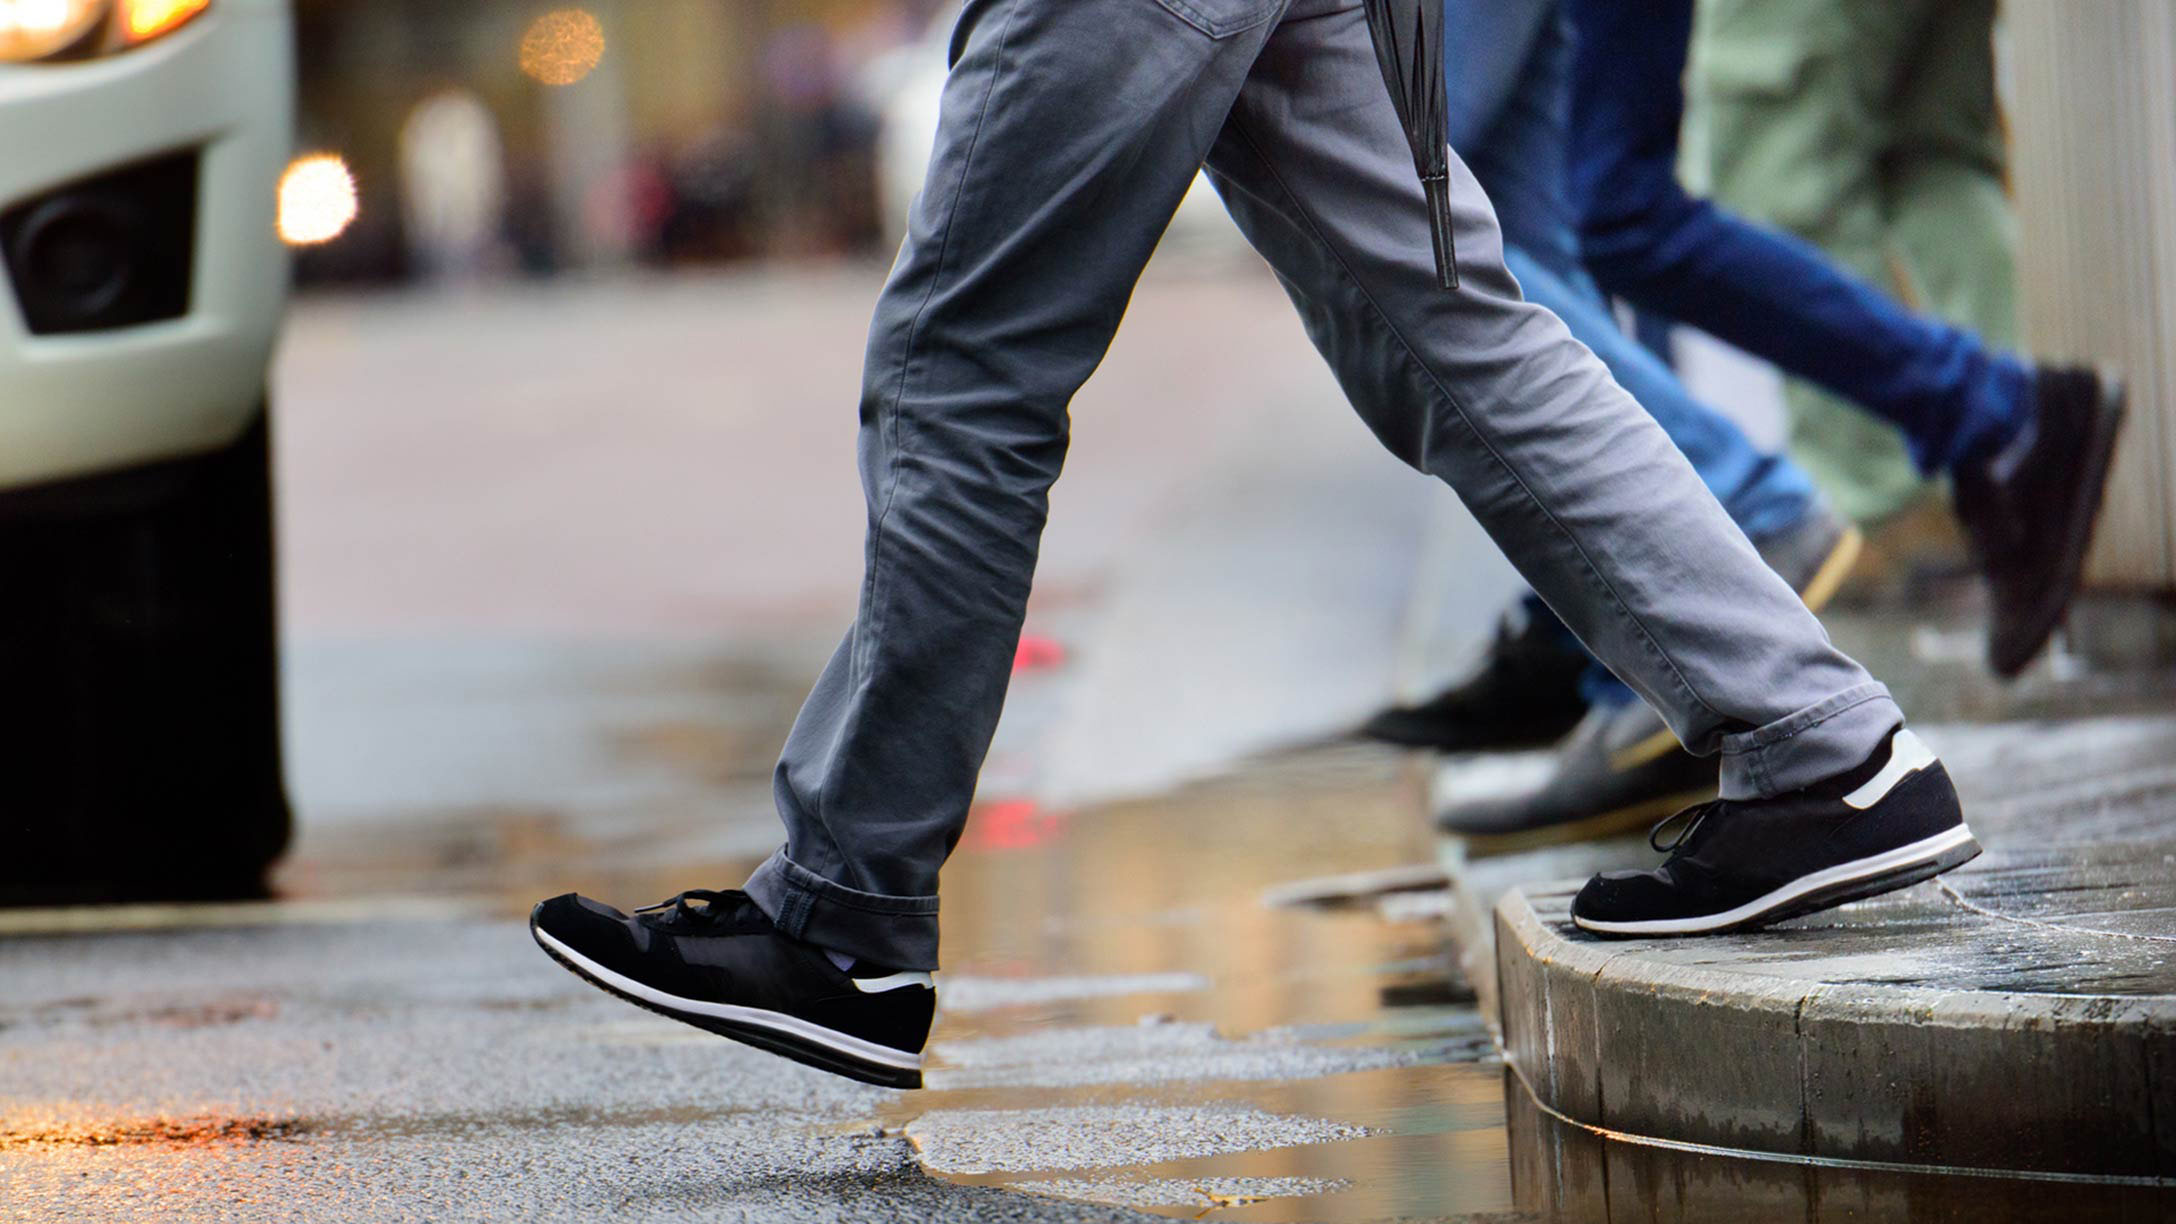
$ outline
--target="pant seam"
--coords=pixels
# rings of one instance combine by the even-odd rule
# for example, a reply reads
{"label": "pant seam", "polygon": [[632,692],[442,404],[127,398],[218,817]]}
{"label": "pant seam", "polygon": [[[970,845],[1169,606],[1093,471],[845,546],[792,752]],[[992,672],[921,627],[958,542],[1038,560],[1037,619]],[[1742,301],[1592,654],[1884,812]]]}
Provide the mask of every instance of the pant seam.
{"label": "pant seam", "polygon": [[[866,640],[874,640],[882,634],[881,572],[885,529],[896,500],[905,454],[901,407],[915,366],[916,344],[925,316],[941,285],[950,250],[950,240],[971,178],[976,153],[1004,67],[1004,58],[1021,6],[1017,0],[1006,11],[1004,27],[1000,30],[987,85],[962,157],[958,184],[947,207],[928,286],[907,327],[896,385],[882,416],[891,436],[880,509],[871,526],[863,598],[867,613]],[[818,793],[816,823],[821,826],[844,870],[858,879],[852,860],[840,845],[828,817],[826,796]],[[865,676],[866,650],[862,628],[857,628],[849,657],[849,690],[858,688]]]}
{"label": "pant seam", "polygon": [[1589,575],[1606,594],[1611,608],[1636,631],[1645,648],[1668,669],[1684,694],[1719,724],[1731,722],[1694,690],[1680,668],[1654,640],[1651,632],[1628,606],[1581,545],[1480,428],[1458,398],[1437,378],[1332,242],[1328,240],[1241,119],[1235,114],[1228,121],[1236,134],[1245,142],[1314,240],[1376,316],[1415,369],[1427,380],[1524,496],[1572,548]]}
{"label": "pant seam", "polygon": [[[1004,66],[1004,57],[1020,6],[1017,0],[1006,13],[1006,24],[1000,32],[987,87],[977,111],[976,122],[963,153],[959,181],[947,210],[929,283],[906,332],[898,379],[884,414],[892,436],[882,500],[884,505],[872,529],[866,596],[872,613],[871,634],[880,632],[878,594],[884,531],[896,498],[904,454],[901,408],[915,365],[915,343],[928,310],[942,282],[950,247],[950,240],[973,171],[975,155]],[[860,653],[857,649],[853,675],[858,683],[861,672]]]}

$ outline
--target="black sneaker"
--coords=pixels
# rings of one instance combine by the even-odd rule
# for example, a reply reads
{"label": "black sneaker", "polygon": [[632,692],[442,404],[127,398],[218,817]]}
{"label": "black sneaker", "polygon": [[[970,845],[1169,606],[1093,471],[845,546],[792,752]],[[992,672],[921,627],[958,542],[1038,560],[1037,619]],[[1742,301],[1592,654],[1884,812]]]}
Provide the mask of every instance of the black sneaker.
{"label": "black sneaker", "polygon": [[851,1079],[896,1088],[920,1088],[923,1047],[933,1020],[935,990],[927,972],[841,971],[820,948],[782,935],[744,892],[690,891],[630,915],[572,893],[541,902],[532,912],[530,930],[541,948],[571,971],[611,994],[657,1013]]}
{"label": "black sneaker", "polygon": [[[1584,886],[1570,907],[1574,923],[1588,931],[1611,937],[1687,935],[1749,929],[1908,886],[1960,865],[1980,853],[1945,769],[1916,736],[1900,727],[1868,762],[1841,778],[1770,800],[1712,800],[1668,818],[1651,831],[1651,843],[1670,856],[1657,870],[1601,873]],[[1671,824],[1681,829],[1667,844],[1659,836]]]}
{"label": "black sneaker", "polygon": [[1578,686],[1588,659],[1552,615],[1529,613],[1523,604],[1505,614],[1491,647],[1475,673],[1421,705],[1388,709],[1374,716],[1359,731],[1362,736],[1402,746],[1450,752],[1516,749],[1553,743],[1575,727],[1587,708]]}
{"label": "black sneaker", "polygon": [[1999,676],[2014,676],[2040,653],[2073,598],[2093,535],[2126,407],[2121,382],[2081,369],[2041,369],[2035,377],[2035,419],[2018,438],[1989,458],[1954,472],[1955,506],[1984,568],[1991,597],[1988,664]]}
{"label": "black sneaker", "polygon": [[1719,763],[1687,753],[1655,712],[1642,701],[1595,706],[1552,756],[1549,774],[1539,787],[1521,793],[1445,803],[1435,816],[1438,831],[1460,837],[1471,857],[1510,853],[1550,844],[1595,838],[1632,829],[1716,794]]}

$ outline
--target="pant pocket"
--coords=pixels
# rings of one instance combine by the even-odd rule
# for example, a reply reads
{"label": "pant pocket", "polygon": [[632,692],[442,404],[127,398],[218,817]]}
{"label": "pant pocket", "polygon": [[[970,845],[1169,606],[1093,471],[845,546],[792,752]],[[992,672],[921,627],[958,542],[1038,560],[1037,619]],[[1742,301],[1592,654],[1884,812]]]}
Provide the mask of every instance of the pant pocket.
{"label": "pant pocket", "polygon": [[1166,10],[1213,39],[1222,39],[1255,27],[1275,17],[1286,4],[1288,0],[1155,0]]}

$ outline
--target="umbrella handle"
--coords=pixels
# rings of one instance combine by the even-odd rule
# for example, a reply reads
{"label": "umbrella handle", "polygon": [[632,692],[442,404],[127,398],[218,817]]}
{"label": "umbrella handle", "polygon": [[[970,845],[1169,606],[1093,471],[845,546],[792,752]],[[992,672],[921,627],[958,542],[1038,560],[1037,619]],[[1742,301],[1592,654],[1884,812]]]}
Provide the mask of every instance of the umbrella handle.
{"label": "umbrella handle", "polygon": [[1447,172],[1422,176],[1429,209],[1435,261],[1441,287],[1447,290],[1457,289],[1459,285],[1448,178]]}

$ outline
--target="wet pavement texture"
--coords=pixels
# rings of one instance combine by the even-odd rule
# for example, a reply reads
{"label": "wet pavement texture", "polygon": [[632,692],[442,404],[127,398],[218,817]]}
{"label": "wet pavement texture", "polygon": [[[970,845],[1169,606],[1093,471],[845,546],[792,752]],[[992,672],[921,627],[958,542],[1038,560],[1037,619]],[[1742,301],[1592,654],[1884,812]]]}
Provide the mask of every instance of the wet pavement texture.
{"label": "wet pavement texture", "polygon": [[[116,931],[33,912],[0,917],[0,981],[0,1218],[662,1218],[699,1210],[736,1218],[1088,1219],[1146,1210],[1237,1219],[1441,1218],[1510,1208],[1499,1076],[1487,1038],[1470,1006],[1385,1007],[1385,988],[1447,973],[1432,927],[1264,908],[1258,894],[1299,862],[1357,866],[1419,852],[1407,770],[1387,756],[1361,751],[1314,754],[1176,797],[1054,819],[1031,834],[969,841],[948,877],[947,977],[928,1090],[902,1094],[847,1083],[622,1006],[558,970],[533,949],[517,915],[527,897],[484,892],[403,902],[371,920],[369,899],[322,896],[252,907],[118,911]],[[608,896],[643,899],[666,885],[641,863],[593,873]],[[677,866],[681,879],[729,879],[749,864],[725,859]],[[316,883],[360,878],[327,869]]]}

